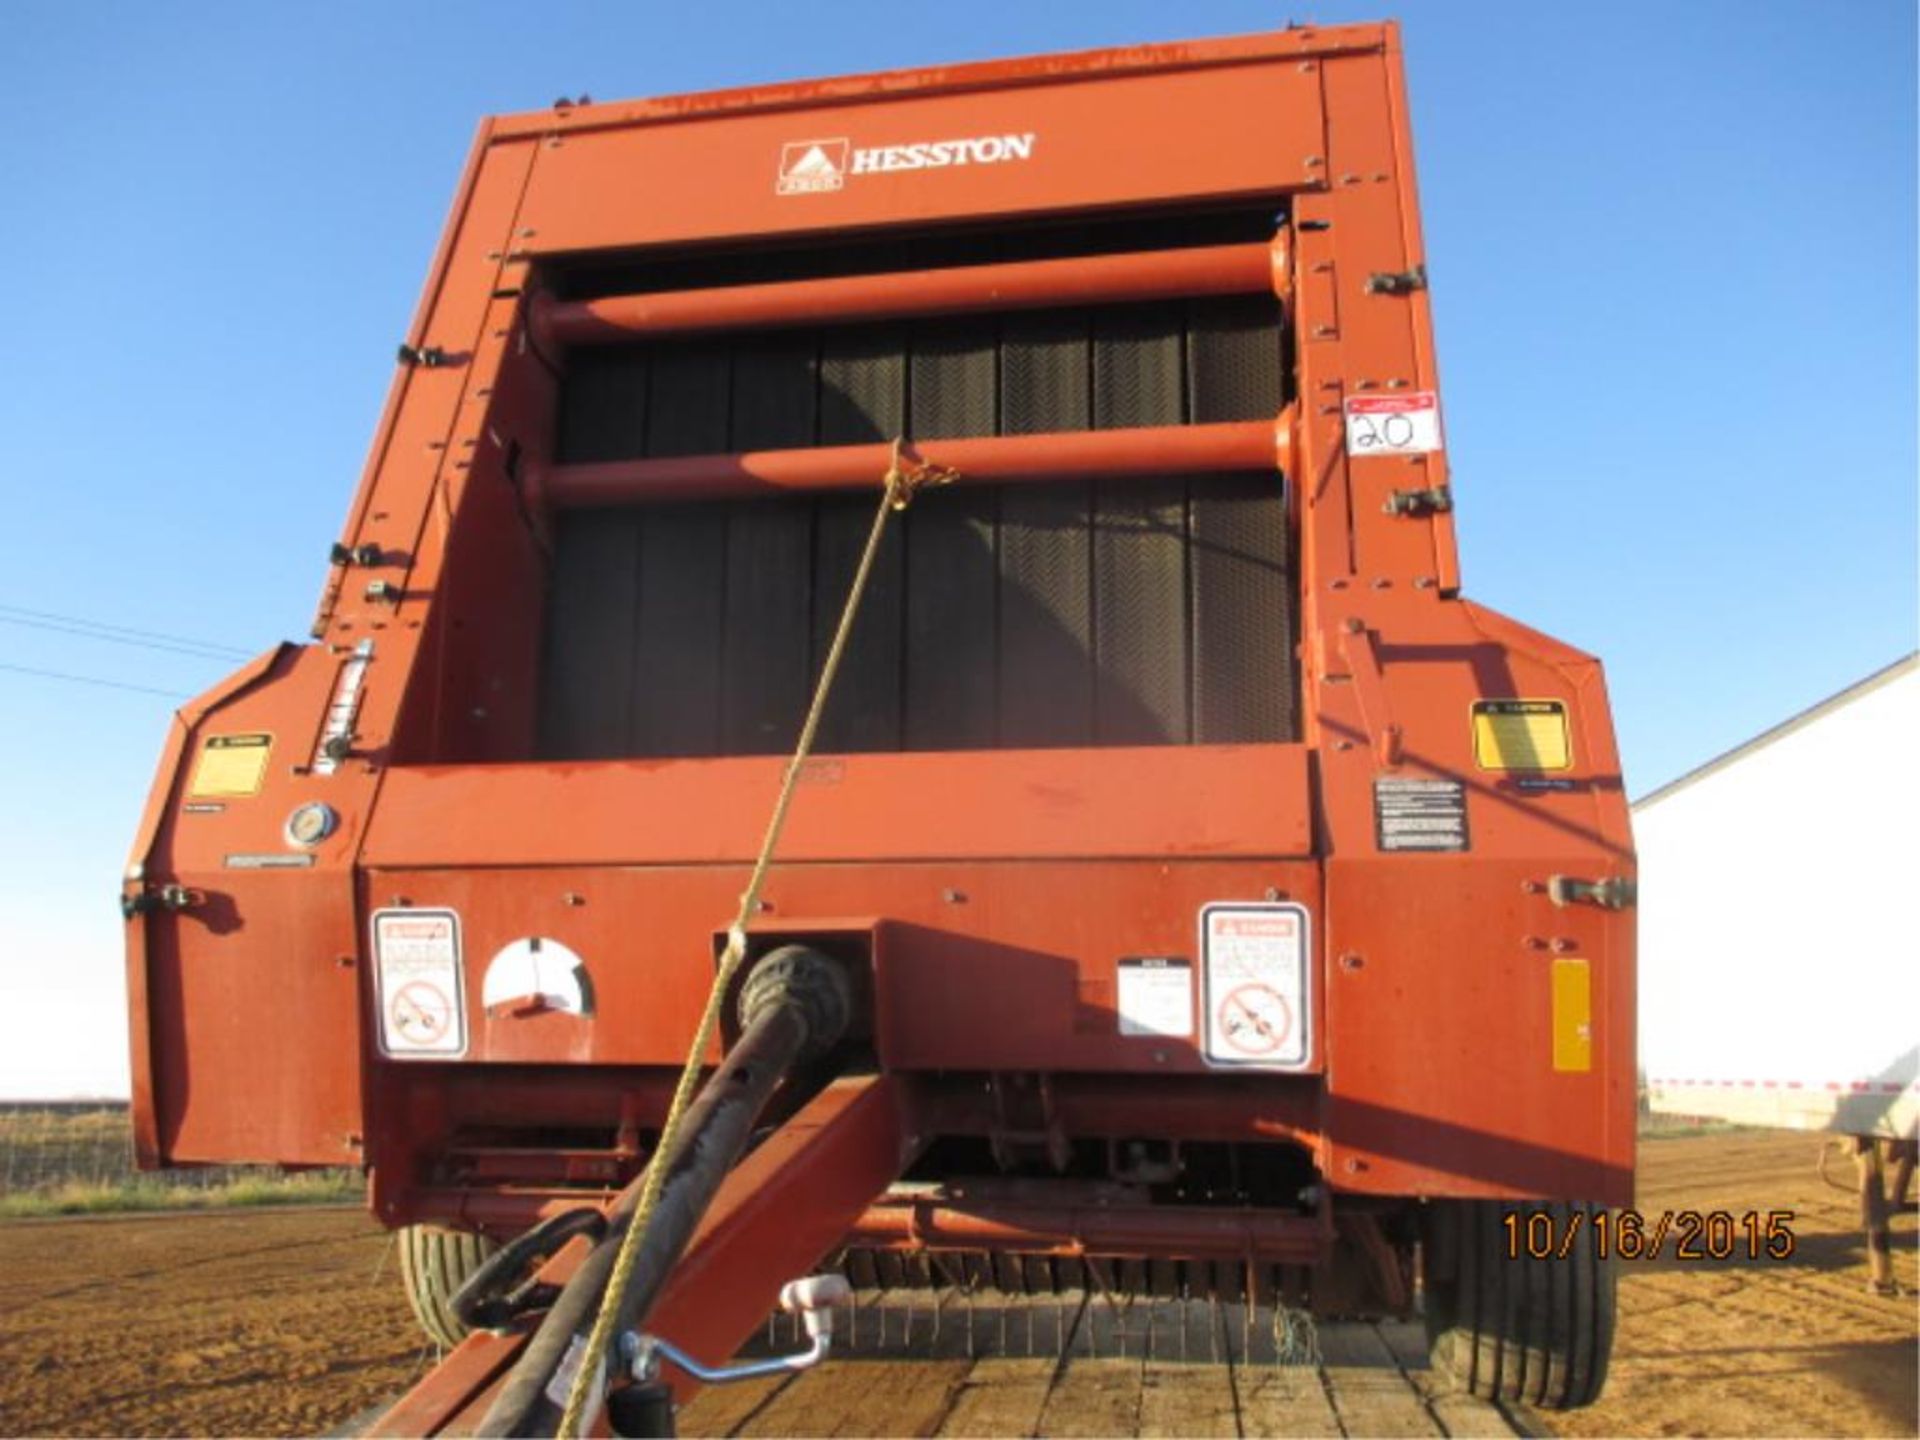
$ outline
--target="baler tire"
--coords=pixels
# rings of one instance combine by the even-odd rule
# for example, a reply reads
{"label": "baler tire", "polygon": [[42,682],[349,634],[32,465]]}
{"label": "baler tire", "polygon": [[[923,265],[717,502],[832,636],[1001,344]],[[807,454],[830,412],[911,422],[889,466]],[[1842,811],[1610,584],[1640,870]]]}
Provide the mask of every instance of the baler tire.
{"label": "baler tire", "polygon": [[409,1303],[422,1330],[442,1349],[452,1349],[470,1333],[451,1308],[452,1297],[499,1245],[481,1234],[428,1225],[408,1225],[398,1232],[400,1267]]}
{"label": "baler tire", "polygon": [[[1455,1201],[1435,1204],[1433,1223],[1453,1230],[1437,1247],[1429,1235],[1426,1285],[1426,1327],[1433,1367],[1475,1398],[1548,1410],[1578,1409],[1595,1401],[1604,1386],[1615,1323],[1617,1271],[1614,1255],[1600,1256],[1595,1221],[1604,1208],[1570,1201],[1520,1208],[1499,1202]],[[1572,1236],[1563,1256],[1511,1255],[1505,1216],[1510,1211],[1524,1218],[1541,1212],[1551,1217],[1554,1242]],[[1434,1274],[1435,1249],[1453,1256],[1452,1274]]]}

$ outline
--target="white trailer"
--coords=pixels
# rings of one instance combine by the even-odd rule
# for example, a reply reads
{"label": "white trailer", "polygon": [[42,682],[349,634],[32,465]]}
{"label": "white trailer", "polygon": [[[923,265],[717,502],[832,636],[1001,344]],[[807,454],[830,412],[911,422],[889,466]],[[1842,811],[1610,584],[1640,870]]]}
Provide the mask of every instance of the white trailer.
{"label": "white trailer", "polygon": [[[1854,1137],[1873,1290],[1891,1290],[1886,1248],[1886,1204],[1902,1205],[1913,1162],[1920,1098],[1920,764],[1912,750],[1920,731],[1920,656],[1909,656],[1639,800],[1633,812],[1640,867],[1639,1051],[1649,1107],[1662,1113]],[[1883,1190],[1882,1160],[1893,1162],[1891,1185]]]}
{"label": "white trailer", "polygon": [[1633,810],[1640,864],[1640,1056],[1652,1110],[1760,1125],[1893,1137],[1911,1136],[1920,1107],[1920,811],[1920,656],[1910,656],[1639,800]]}

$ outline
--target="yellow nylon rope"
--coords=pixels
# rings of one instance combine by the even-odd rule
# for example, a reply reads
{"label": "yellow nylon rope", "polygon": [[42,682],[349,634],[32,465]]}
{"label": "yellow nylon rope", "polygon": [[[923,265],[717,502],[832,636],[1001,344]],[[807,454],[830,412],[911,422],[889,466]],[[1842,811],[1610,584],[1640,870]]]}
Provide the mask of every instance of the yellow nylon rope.
{"label": "yellow nylon rope", "polygon": [[905,460],[900,439],[895,441],[880,501],[794,752],[786,767],[778,796],[727,941],[656,1146],[644,1174],[641,1193],[625,1235],[586,1346],[573,1377],[558,1434],[571,1440],[584,1434],[602,1376],[601,1360],[611,1345],[617,1311],[639,1253],[639,1244],[664,1183],[668,1160],[676,1147],[684,1114],[693,1097],[723,1006],[723,997],[746,952],[746,925],[757,909],[766,874],[789,811],[799,772],[809,755],[890,515],[905,510],[919,489],[951,482],[956,473],[943,467]]}

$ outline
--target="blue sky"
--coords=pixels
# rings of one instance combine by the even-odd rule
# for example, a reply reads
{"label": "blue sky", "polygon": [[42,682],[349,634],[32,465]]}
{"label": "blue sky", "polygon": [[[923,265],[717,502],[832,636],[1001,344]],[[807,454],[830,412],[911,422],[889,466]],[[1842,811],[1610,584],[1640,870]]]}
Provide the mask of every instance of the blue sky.
{"label": "blue sky", "polygon": [[[1466,590],[1607,660],[1631,790],[1640,794],[1916,646],[1915,9],[1909,3],[1429,4],[1402,9]],[[251,652],[303,633],[477,118],[585,92],[606,99],[878,68],[1380,17],[1383,6],[1231,3],[706,5],[80,5],[14,0],[0,47],[0,170],[13,279],[0,348],[7,537],[0,604],[179,635]],[[167,698],[0,671],[0,1094],[125,1091],[120,926],[112,896],[166,726]],[[186,696],[231,668],[229,661],[99,643],[0,621],[0,665],[53,669]]]}

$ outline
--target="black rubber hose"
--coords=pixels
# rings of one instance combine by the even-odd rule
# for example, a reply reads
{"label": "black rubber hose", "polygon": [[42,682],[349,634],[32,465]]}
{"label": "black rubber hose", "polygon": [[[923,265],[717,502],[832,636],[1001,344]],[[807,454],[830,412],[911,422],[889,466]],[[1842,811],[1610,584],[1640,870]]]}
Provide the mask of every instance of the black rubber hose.
{"label": "black rubber hose", "polygon": [[[759,966],[743,994],[746,1028],[687,1112],[683,1141],[667,1161],[669,1168],[619,1308],[616,1336],[642,1323],[722,1182],[744,1151],[768,1097],[801,1057],[821,1054],[838,1039],[847,1015],[846,980],[834,961],[801,947],[787,947],[763,959],[761,967],[780,961],[781,983],[754,985]],[[632,1185],[613,1214],[606,1235],[582,1263],[534,1334],[474,1434],[492,1438],[555,1435],[565,1406],[547,1396],[548,1385],[572,1347],[585,1345],[638,1199],[639,1187]],[[822,1002],[823,987],[834,999]]]}
{"label": "black rubber hose", "polygon": [[536,1284],[531,1280],[516,1287],[529,1268],[553,1255],[578,1234],[589,1234],[596,1243],[606,1234],[607,1217],[596,1208],[581,1208],[551,1216],[490,1255],[453,1295],[448,1305],[460,1323],[470,1329],[504,1330],[526,1309],[535,1308]]}

